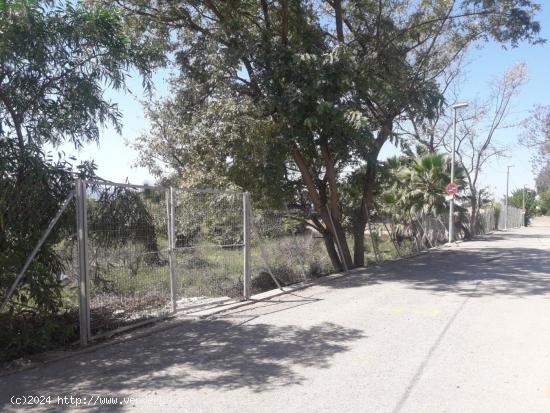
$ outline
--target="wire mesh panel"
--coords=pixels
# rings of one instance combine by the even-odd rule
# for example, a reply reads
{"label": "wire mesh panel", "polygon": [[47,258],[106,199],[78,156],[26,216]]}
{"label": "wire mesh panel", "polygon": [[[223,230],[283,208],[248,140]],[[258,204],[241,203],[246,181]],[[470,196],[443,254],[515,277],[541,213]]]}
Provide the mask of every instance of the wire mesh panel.
{"label": "wire mesh panel", "polygon": [[415,229],[418,233],[417,239],[418,237],[422,248],[430,248],[447,242],[448,238],[448,231],[442,220],[442,217],[431,215],[433,214],[419,214],[414,216],[416,223]]}
{"label": "wire mesh panel", "polygon": [[170,275],[168,259],[168,240],[166,190],[157,188],[139,187],[95,183],[87,185],[86,198],[88,233],[88,264],[90,328],[92,336],[166,314],[170,309]]}
{"label": "wire mesh panel", "polygon": [[496,211],[492,207],[488,209],[479,211],[478,216],[478,226],[476,234],[487,234],[497,229],[496,224],[497,224],[496,219]]}
{"label": "wire mesh panel", "polygon": [[326,274],[332,271],[331,263],[326,251],[322,236],[307,224],[307,219],[298,211],[291,211],[255,210],[252,222],[252,233],[251,276],[252,292],[256,293],[278,287],[303,281]]}
{"label": "wire mesh panel", "polygon": [[508,207],[508,228],[517,228],[523,226],[523,212],[521,209],[513,207]]}
{"label": "wire mesh panel", "polygon": [[175,289],[177,305],[181,307],[207,302],[213,299],[222,297],[243,298],[244,246],[243,193],[212,191],[198,191],[178,189],[174,191],[175,271]]}
{"label": "wire mesh panel", "polygon": [[370,230],[370,243],[377,254],[371,254],[374,256],[367,255],[367,262],[376,258],[376,261],[401,257],[405,257],[446,242],[448,234],[448,230],[444,222],[443,217],[426,214],[416,213],[418,214],[408,214],[397,220],[390,215],[379,218],[379,221],[372,223],[371,227],[376,229],[374,232]]}
{"label": "wire mesh panel", "polygon": [[397,235],[397,228],[392,221],[386,218],[380,217],[378,220],[367,226],[365,234],[365,263],[384,261],[390,259],[394,259],[400,256],[408,255],[410,248],[413,244],[411,240],[407,240]]}
{"label": "wire mesh panel", "polygon": [[498,217],[498,229],[500,230],[505,228],[506,224],[506,217],[505,206],[501,206],[500,209],[500,213]]}
{"label": "wire mesh panel", "polygon": [[523,210],[510,206],[506,207],[505,205],[501,205],[501,211],[499,216],[498,227],[499,229],[512,228],[517,228],[523,226],[524,222],[523,221]]}

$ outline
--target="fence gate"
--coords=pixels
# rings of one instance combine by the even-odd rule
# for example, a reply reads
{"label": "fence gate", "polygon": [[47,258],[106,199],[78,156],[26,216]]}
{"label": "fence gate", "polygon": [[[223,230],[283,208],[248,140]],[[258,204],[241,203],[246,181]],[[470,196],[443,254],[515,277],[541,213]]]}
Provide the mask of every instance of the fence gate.
{"label": "fence gate", "polygon": [[174,312],[178,309],[228,299],[249,298],[250,249],[247,231],[250,213],[248,193],[179,189],[114,183],[99,181],[78,181],[76,190],[79,263],[79,288],[81,341],[84,345],[91,339],[140,324]]}
{"label": "fence gate", "polygon": [[250,216],[248,194],[236,192],[208,190],[174,189],[171,195],[173,247],[174,293],[176,307],[187,307],[206,303],[219,302],[226,299],[236,299],[248,298],[249,292],[245,290],[245,279],[249,273],[249,254],[247,230]]}

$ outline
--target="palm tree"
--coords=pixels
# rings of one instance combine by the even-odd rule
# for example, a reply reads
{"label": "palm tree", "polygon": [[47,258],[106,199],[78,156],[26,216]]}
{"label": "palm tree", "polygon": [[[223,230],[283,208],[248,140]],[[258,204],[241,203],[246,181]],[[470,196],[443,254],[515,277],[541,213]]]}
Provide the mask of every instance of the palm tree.
{"label": "palm tree", "polygon": [[[388,159],[386,164],[387,172],[387,179],[386,186],[383,196],[385,210],[392,215],[395,221],[401,223],[405,232],[417,231],[417,225],[421,225],[424,240],[426,233],[417,216],[424,218],[424,223],[430,217],[437,219],[439,227],[444,226],[443,221],[438,218],[449,210],[444,190],[446,184],[450,182],[450,160],[441,154],[431,153],[415,158],[410,157],[392,158]],[[464,187],[464,175],[462,169],[455,165],[455,181],[460,187]],[[464,212],[463,208],[457,207],[458,219],[462,222]],[[457,228],[465,229],[463,225],[458,224]],[[459,201],[464,197],[458,196]],[[432,243],[428,238],[428,243]]]}

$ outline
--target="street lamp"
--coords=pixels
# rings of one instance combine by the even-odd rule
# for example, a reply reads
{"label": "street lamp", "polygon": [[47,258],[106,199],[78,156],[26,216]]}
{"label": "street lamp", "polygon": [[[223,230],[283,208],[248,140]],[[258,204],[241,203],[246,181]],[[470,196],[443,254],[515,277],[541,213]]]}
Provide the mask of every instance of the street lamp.
{"label": "street lamp", "polygon": [[508,225],[508,202],[509,182],[509,172],[511,167],[514,167],[514,165],[508,165],[507,168],[506,188],[505,208],[505,228],[503,229],[507,229]]}
{"label": "street lamp", "polygon": [[[456,133],[457,117],[457,113],[458,109],[463,108],[468,106],[468,103],[455,103],[452,107],[454,110],[453,135],[452,154],[451,171],[451,175],[450,179],[452,184],[454,181],[455,154],[456,150]],[[449,239],[449,243],[453,242],[454,234],[454,195],[451,195],[450,203],[449,218],[449,233],[448,231]]]}

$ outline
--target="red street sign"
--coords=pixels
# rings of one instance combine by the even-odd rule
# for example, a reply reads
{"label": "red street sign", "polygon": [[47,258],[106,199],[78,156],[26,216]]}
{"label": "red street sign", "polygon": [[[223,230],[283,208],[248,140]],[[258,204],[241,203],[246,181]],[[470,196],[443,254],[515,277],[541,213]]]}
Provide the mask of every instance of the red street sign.
{"label": "red street sign", "polygon": [[453,196],[459,193],[459,189],[458,185],[454,182],[451,182],[445,186],[445,191],[449,196]]}

